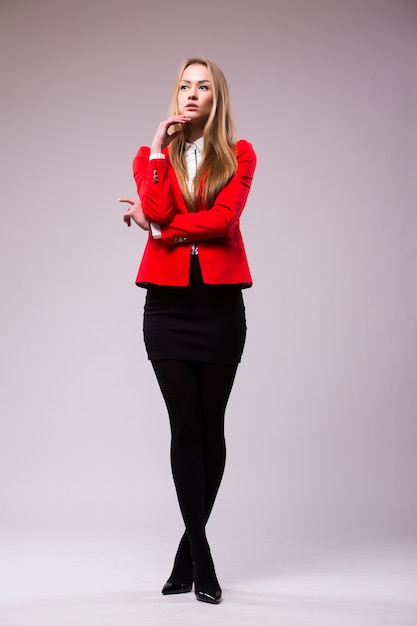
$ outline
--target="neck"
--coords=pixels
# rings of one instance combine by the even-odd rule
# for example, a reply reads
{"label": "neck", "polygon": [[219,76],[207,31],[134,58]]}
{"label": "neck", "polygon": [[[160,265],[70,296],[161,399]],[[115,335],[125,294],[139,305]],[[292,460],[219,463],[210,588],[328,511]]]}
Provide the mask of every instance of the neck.
{"label": "neck", "polygon": [[204,130],[204,126],[194,126],[188,125],[187,128],[186,140],[190,143],[192,143],[198,139],[203,136]]}

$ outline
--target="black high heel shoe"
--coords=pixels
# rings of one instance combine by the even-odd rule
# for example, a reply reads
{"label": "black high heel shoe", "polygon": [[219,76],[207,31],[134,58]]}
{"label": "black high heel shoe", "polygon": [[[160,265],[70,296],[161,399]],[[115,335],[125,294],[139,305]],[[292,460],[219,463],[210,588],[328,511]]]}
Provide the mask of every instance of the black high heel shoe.
{"label": "black high heel shoe", "polygon": [[219,604],[221,601],[222,592],[221,589],[217,589],[214,591],[204,591],[196,588],[195,593],[197,600],[208,603],[215,604]]}
{"label": "black high heel shoe", "polygon": [[192,583],[174,583],[167,581],[164,585],[162,589],[162,595],[170,595],[190,592],[192,589]]}
{"label": "black high heel shoe", "polygon": [[222,592],[216,575],[213,561],[209,550],[208,548],[207,557],[207,561],[204,568],[200,565],[199,569],[194,562],[194,589],[197,600],[208,603],[215,604],[219,604],[222,596]]}

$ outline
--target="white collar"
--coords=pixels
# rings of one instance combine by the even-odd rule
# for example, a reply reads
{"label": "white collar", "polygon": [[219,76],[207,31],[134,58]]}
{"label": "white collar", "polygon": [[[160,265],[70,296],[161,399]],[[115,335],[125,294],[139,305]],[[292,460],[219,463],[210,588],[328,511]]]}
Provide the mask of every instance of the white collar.
{"label": "white collar", "polygon": [[200,152],[202,152],[204,147],[204,139],[202,136],[192,143],[186,142],[185,145],[185,151],[187,151],[191,148],[197,149]]}

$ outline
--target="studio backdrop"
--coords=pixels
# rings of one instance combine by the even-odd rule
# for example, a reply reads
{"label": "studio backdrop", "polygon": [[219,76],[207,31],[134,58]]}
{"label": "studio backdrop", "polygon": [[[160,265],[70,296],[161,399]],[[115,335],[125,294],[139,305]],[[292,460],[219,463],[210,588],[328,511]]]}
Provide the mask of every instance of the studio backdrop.
{"label": "studio backdrop", "polygon": [[129,528],[141,531],[159,526],[169,516],[181,527],[169,465],[169,430],[166,412],[142,342],[142,311],[146,292],[133,284],[147,236],[139,228],[125,228],[118,198],[136,193],[130,164],[139,146],[150,143],[158,123],[166,117],[175,77],[184,57],[205,56],[220,65],[229,81],[238,135],[254,144],[259,165],[241,226],[255,283],[244,293],[248,328],[246,348],[227,412],[227,469],[214,519],[251,532],[266,543],[283,533],[394,535],[413,532],[416,521],[416,169],[416,80],[417,4],[406,0],[225,0],[145,3],[131,0],[5,1],[0,6],[2,111],[1,120],[1,391],[0,482],[3,528]]}

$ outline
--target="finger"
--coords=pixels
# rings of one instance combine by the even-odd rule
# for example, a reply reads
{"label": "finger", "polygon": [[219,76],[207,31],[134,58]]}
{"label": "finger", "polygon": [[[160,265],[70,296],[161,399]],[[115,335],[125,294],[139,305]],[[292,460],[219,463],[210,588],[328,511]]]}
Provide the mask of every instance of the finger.
{"label": "finger", "polygon": [[130,198],[119,198],[118,201],[121,202],[127,202],[132,205],[135,203],[135,200],[134,200]]}
{"label": "finger", "polygon": [[192,118],[182,115],[178,116],[174,116],[168,120],[167,119],[166,128],[166,133],[170,127],[171,126],[177,124],[184,124],[188,123],[191,119]]}
{"label": "finger", "polygon": [[173,123],[185,123],[191,120],[192,119],[188,116],[184,115],[177,115],[170,118],[170,122]]}

